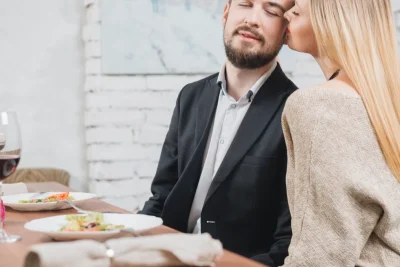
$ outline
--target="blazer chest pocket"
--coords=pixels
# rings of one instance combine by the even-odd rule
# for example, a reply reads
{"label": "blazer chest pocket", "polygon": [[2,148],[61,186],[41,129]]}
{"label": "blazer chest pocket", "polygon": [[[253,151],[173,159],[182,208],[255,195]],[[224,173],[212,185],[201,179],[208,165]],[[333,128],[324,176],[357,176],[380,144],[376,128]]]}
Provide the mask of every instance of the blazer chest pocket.
{"label": "blazer chest pocket", "polygon": [[260,165],[267,164],[273,160],[274,160],[277,158],[273,156],[266,157],[252,156],[245,156],[242,161],[242,164],[253,165]]}

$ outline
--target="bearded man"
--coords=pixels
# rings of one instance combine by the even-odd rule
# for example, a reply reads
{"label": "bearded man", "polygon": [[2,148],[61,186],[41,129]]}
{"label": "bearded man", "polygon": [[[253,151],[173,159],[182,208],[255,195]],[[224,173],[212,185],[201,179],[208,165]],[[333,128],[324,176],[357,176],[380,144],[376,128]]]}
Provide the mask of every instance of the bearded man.
{"label": "bearded man", "polygon": [[287,22],[282,15],[294,5],[294,0],[231,0],[226,4],[223,16],[224,33],[223,37],[227,59],[220,72],[185,86],[179,94],[168,132],[163,146],[157,171],[151,186],[152,195],[139,213],[161,217],[165,225],[186,233],[207,233],[222,242],[224,248],[273,267],[282,265],[287,254],[291,238],[290,215],[287,202],[285,181],[287,158],[287,153],[281,126],[281,115],[286,99],[297,88],[285,75],[275,59],[284,42]]}

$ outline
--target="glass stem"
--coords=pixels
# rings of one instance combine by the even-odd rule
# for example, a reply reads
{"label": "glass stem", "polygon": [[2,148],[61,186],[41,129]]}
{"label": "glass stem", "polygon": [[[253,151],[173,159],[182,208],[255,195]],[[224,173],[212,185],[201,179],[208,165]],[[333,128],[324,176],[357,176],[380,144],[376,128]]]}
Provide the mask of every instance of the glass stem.
{"label": "glass stem", "polygon": [[5,235],[4,228],[5,212],[5,208],[2,199],[3,192],[2,190],[2,186],[3,182],[1,180],[0,183],[0,235],[3,236]]}

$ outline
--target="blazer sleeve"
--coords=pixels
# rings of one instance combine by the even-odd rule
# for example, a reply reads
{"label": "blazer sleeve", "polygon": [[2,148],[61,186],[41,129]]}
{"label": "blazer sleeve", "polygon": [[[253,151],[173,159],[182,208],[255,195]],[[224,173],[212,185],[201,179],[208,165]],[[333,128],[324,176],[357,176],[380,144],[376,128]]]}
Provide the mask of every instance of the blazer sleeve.
{"label": "blazer sleeve", "polygon": [[164,206],[165,201],[178,180],[178,129],[180,117],[180,100],[183,89],[178,96],[168,131],[165,140],[163,144],[159,162],[155,176],[151,185],[151,191],[152,195],[147,202],[145,202],[143,209],[137,213],[142,214],[151,215],[160,217]]}
{"label": "blazer sleeve", "polygon": [[282,164],[280,174],[278,178],[280,182],[280,191],[279,195],[282,198],[278,201],[279,205],[277,223],[276,229],[274,235],[274,242],[268,252],[253,256],[252,259],[267,265],[271,267],[281,266],[288,254],[288,247],[289,247],[292,235],[291,226],[291,217],[288,204],[286,190],[286,179],[285,181],[286,171],[286,161],[284,161],[285,164]]}

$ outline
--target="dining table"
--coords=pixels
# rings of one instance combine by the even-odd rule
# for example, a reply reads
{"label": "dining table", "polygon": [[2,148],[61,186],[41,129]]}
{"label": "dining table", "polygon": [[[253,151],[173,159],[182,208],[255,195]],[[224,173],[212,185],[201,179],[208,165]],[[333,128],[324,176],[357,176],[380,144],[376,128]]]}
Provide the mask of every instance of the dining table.
{"label": "dining table", "polygon": [[[50,237],[43,233],[30,231],[24,228],[24,224],[32,220],[53,216],[68,214],[73,214],[77,213],[74,209],[70,209],[47,211],[17,211],[7,207],[6,209],[5,230],[10,234],[16,234],[22,237],[20,241],[13,243],[8,243],[0,244],[0,267],[23,267],[25,257],[31,246],[36,244],[52,242],[58,242],[51,239]],[[214,267],[261,267],[266,266],[229,251],[225,249],[223,255]],[[100,212],[131,213],[121,208],[112,205],[98,198],[93,198],[79,204],[79,207],[85,210]],[[29,192],[66,192],[73,191],[67,186],[54,182],[41,182],[39,183],[25,183]],[[178,231],[163,225],[143,232],[142,231],[141,235],[147,236],[171,233],[178,233]],[[129,233],[122,233],[112,238],[126,237]]]}

